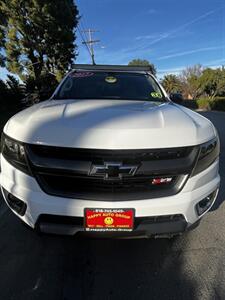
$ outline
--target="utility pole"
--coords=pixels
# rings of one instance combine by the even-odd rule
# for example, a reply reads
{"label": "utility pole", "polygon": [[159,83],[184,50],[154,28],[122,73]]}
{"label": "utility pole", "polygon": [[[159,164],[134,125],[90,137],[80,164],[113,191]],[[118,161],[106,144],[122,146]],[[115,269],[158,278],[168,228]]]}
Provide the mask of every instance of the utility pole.
{"label": "utility pole", "polygon": [[88,34],[88,39],[87,41],[83,41],[82,43],[87,45],[90,51],[92,62],[93,65],[97,64],[95,63],[94,54],[94,49],[93,45],[96,43],[100,42],[100,40],[93,40],[92,37],[92,33],[97,32],[97,30],[89,29],[85,29],[87,30],[83,30],[83,32]]}

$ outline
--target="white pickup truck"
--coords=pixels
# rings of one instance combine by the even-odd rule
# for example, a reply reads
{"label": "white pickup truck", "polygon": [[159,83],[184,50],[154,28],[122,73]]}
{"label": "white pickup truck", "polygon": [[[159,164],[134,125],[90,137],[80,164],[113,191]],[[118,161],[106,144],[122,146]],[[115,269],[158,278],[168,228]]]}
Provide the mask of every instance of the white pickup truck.
{"label": "white pickup truck", "polygon": [[76,65],[72,71],[67,74],[50,99],[26,109],[13,116],[6,124],[2,136],[1,170],[0,181],[3,195],[7,204],[17,216],[31,227],[43,232],[66,234],[74,234],[81,231],[87,231],[91,234],[118,235],[172,236],[186,231],[195,227],[203,216],[212,206],[217,196],[220,180],[218,172],[219,160],[219,140],[217,132],[211,122],[197,113],[175,103],[176,97],[172,101],[157,81],[150,73],[148,67]]}

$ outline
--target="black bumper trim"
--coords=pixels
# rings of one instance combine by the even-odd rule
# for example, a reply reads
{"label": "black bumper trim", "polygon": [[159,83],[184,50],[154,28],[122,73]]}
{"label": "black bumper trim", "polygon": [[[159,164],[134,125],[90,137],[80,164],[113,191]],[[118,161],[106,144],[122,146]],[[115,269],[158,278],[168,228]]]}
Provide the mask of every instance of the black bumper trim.
{"label": "black bumper trim", "polygon": [[[167,234],[170,235],[178,234],[186,231],[188,225],[183,215],[170,215],[166,216],[144,217],[135,217],[135,223],[134,230],[128,235],[138,235],[138,234],[150,236],[161,235]],[[82,217],[71,217],[51,215],[41,215],[38,219],[35,227],[39,232],[58,234],[73,235],[79,232],[84,232],[83,222],[84,222]],[[120,236],[122,232],[114,232],[113,235],[116,236]],[[109,235],[110,237],[111,232],[105,234],[105,236]],[[124,232],[122,235],[126,235]]]}

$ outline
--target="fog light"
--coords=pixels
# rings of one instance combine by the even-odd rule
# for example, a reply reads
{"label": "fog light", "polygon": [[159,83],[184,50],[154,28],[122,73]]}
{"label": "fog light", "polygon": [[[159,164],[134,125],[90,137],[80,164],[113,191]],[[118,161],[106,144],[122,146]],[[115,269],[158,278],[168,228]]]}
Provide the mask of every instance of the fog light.
{"label": "fog light", "polygon": [[10,193],[9,193],[4,189],[3,188],[4,195],[7,202],[11,209],[15,211],[17,213],[22,216],[25,214],[27,207],[26,203],[25,203]]}
{"label": "fog light", "polygon": [[217,194],[217,190],[214,191],[214,192],[209,195],[199,202],[196,206],[197,213],[199,216],[203,214],[203,213],[209,209],[213,202]]}

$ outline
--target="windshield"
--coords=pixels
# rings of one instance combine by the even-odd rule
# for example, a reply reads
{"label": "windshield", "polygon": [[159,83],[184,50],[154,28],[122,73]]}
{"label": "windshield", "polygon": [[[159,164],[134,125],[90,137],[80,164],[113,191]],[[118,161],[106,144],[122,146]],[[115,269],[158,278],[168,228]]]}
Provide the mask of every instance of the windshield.
{"label": "windshield", "polygon": [[69,75],[63,83],[58,92],[54,97],[54,99],[110,99],[135,100],[161,102],[165,102],[166,100],[159,86],[156,82],[150,75],[144,74],[120,72],[103,72],[81,71],[75,71],[69,74]]}

